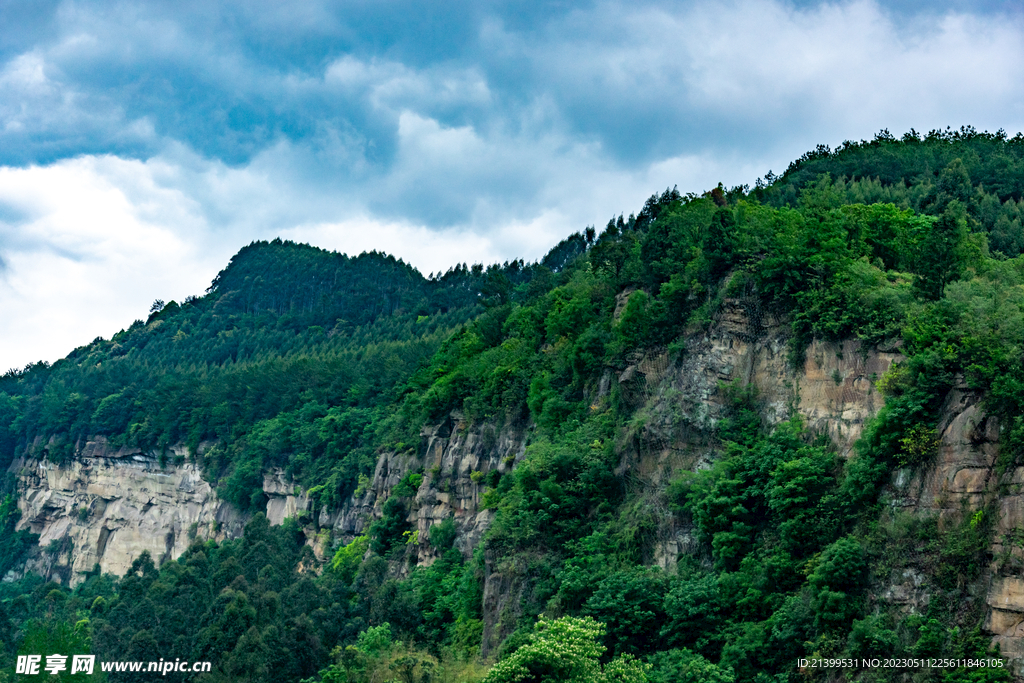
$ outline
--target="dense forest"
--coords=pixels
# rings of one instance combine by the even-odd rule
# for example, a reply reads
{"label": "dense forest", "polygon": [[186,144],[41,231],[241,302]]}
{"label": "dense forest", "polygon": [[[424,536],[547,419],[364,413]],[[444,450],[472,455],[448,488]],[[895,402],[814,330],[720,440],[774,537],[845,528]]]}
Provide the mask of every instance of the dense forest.
{"label": "dense forest", "polygon": [[[799,657],[995,657],[981,631],[984,605],[969,599],[992,538],[993,509],[966,510],[957,525],[895,512],[882,501],[894,469],[927,467],[936,450],[938,412],[949,389],[961,382],[983,393],[985,410],[1000,419],[1000,469],[1024,463],[1024,139],[965,128],[820,147],[750,187],[716,188],[702,194],[658,193],[635,214],[569,236],[540,261],[454,267],[427,278],[402,261],[374,252],[354,258],[280,240],[252,243],[236,255],[203,296],[153,305],[147,320],[73,351],[64,360],[8,371],[0,380],[0,469],[26,453],[66,463],[89,436],[175,458],[169,447],[182,443],[220,495],[253,516],[241,538],[220,543],[198,540],[180,557],[158,566],[145,554],[120,578],[93,571],[74,589],[31,576],[0,585],[0,661],[12,681],[18,652],[92,652],[102,659],[212,661],[214,671],[183,680],[213,681],[546,681],[697,682],[839,680],[837,671],[798,670]],[[606,401],[594,401],[604,373],[626,369],[630,355],[656,346],[681,363],[690,338],[709,329],[729,298],[742,298],[786,321],[791,366],[798,367],[811,340],[898,343],[906,359],[879,381],[886,402],[847,459],[795,415],[778,425],[764,424],[756,392],[739,384],[721,387],[730,407],[715,434],[716,463],[708,469],[675,472],[661,491],[638,491],[618,465],[637,407],[613,390]],[[424,473],[410,472],[393,491],[365,536],[334,540],[333,559],[317,563],[297,519],[272,527],[264,516],[263,471],[279,466],[313,496],[317,509],[337,507],[366,484],[382,451],[417,451],[423,425],[441,422],[454,411],[475,423],[532,425],[525,458],[504,476],[488,476],[485,501],[497,516],[473,553],[460,552],[452,519],[433,526],[428,537],[439,558],[432,565],[395,572],[408,562],[408,505]],[[481,657],[483,580],[487,564],[517,567],[528,587],[501,647]],[[926,614],[902,614],[874,598],[872,583],[908,562],[926,568],[932,598]],[[694,524],[702,549],[666,572],[651,561],[651,532],[660,513]],[[1005,667],[858,670],[858,681],[1012,681]],[[11,479],[0,509],[0,576],[16,565],[36,539],[20,530]],[[128,681],[159,680],[161,675],[132,674]]]}

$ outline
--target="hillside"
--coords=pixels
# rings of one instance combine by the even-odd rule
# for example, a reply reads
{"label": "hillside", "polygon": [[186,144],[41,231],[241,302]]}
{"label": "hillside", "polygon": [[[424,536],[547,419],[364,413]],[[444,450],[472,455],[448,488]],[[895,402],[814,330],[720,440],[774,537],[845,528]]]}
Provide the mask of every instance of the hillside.
{"label": "hillside", "polygon": [[[5,667],[20,653],[91,652],[105,659],[212,661],[213,671],[185,680],[734,681],[952,681],[1013,680],[1024,668],[1024,550],[1024,358],[1024,139],[963,129],[819,148],[749,188],[715,188],[701,195],[655,194],[637,213],[570,236],[539,262],[460,266],[431,277],[378,252],[350,257],[280,240],[243,247],[202,296],[155,306],[148,319],[48,364],[33,365],[0,377],[0,463],[9,474],[0,515],[0,639]],[[807,668],[799,659],[990,658],[1002,651],[1004,666]]]}

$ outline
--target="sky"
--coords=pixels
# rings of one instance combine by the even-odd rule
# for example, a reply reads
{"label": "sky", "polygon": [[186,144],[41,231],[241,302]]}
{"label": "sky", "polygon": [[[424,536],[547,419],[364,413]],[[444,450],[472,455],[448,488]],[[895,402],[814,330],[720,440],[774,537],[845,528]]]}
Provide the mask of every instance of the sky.
{"label": "sky", "polygon": [[201,294],[238,249],[254,240],[281,237],[353,254],[374,249],[394,254],[428,274],[457,264],[538,258],[567,234],[639,210],[648,195],[676,185],[682,193],[753,183],[817,145],[870,138],[883,128],[895,134],[967,125],[1014,134],[1024,129],[1024,17],[1017,2],[801,2],[774,0],[691,2],[388,1],[384,0],[189,2],[0,0],[0,371],[40,360],[51,362],[99,336],[106,338],[148,314],[150,303]]}

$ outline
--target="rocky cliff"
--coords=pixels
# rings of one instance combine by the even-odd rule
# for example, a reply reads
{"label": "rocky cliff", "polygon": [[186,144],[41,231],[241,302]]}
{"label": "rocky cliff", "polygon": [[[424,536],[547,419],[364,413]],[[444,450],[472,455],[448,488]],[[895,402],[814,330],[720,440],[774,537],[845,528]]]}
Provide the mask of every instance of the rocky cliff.
{"label": "rocky cliff", "polygon": [[466,556],[477,546],[493,518],[494,512],[481,504],[487,474],[495,470],[502,474],[508,471],[524,456],[528,428],[523,426],[470,425],[459,413],[455,413],[442,424],[427,427],[422,432],[422,456],[385,453],[379,457],[371,484],[365,493],[337,511],[321,510],[318,521],[321,528],[330,528],[336,537],[348,539],[363,532],[370,521],[381,516],[383,504],[392,488],[411,470],[424,470],[423,479],[413,502],[409,520],[418,532],[419,542],[413,550],[417,564],[429,564],[436,557],[428,539],[430,527],[450,517],[454,518],[459,532],[456,543]]}
{"label": "rocky cliff", "polygon": [[[40,535],[38,545],[24,567],[10,571],[4,580],[14,580],[28,571],[75,586],[97,563],[102,571],[122,576],[141,553],[147,550],[157,563],[178,557],[195,538],[218,540],[240,536],[249,517],[221,499],[194,464],[188,462],[184,448],[173,447],[163,460],[136,448],[113,448],[101,437],[81,445],[70,462],[58,466],[44,456],[18,458],[10,468],[17,480],[21,517],[19,527]],[[468,555],[479,542],[495,513],[482,507],[483,477],[492,470],[508,471],[525,452],[524,428],[481,426],[472,427],[456,413],[446,422],[423,430],[423,457],[387,452],[380,455],[370,486],[339,509],[314,511],[309,496],[279,470],[264,475],[263,490],[267,497],[266,514],[271,524],[280,524],[289,517],[302,520],[315,553],[323,560],[333,540],[347,541],[362,533],[380,511],[391,490],[410,469],[426,471],[412,507],[410,518],[423,541],[411,549],[418,564],[430,564],[435,554],[428,541],[430,526],[452,516],[459,527],[458,546]]]}
{"label": "rocky cliff", "polygon": [[[862,348],[855,340],[838,346],[816,343],[809,347],[802,372],[795,373],[787,366],[785,325],[740,301],[727,301],[717,324],[688,340],[686,353],[674,360],[664,351],[640,355],[620,373],[608,372],[595,393],[595,405],[608,400],[613,391],[637,410],[635,431],[623,446],[623,468],[630,468],[644,484],[656,492],[679,467],[704,467],[714,458],[713,429],[723,410],[720,383],[736,380],[757,386],[769,424],[786,419],[793,409],[804,415],[811,429],[827,432],[847,454],[865,422],[883,403],[873,385],[899,354]],[[131,448],[113,449],[101,437],[82,446],[71,462],[58,467],[44,458],[20,458],[11,468],[18,478],[23,527],[41,535],[37,552],[27,569],[76,582],[98,562],[102,570],[122,575],[144,549],[158,561],[178,556],[194,538],[227,538],[239,535],[246,518],[221,500],[180,448],[171,449],[164,465],[156,456]],[[456,412],[446,422],[424,428],[418,454],[382,452],[368,487],[338,510],[312,510],[310,499],[279,471],[266,475],[267,515],[273,524],[308,513],[308,536],[319,556],[324,558],[330,541],[346,541],[363,532],[380,511],[390,491],[410,469],[423,471],[423,479],[411,508],[410,520],[419,532],[419,543],[412,551],[419,563],[430,563],[434,555],[428,540],[430,526],[451,515],[459,528],[458,546],[468,555],[482,537],[495,513],[480,504],[489,471],[507,472],[525,453],[529,426],[470,424]],[[666,528],[654,561],[668,568],[690,544],[689,529]],[[498,575],[489,594],[501,593]]]}
{"label": "rocky cliff", "polygon": [[[634,356],[624,371],[607,373],[593,392],[595,408],[614,397],[632,406],[635,417],[621,440],[621,470],[630,472],[633,485],[650,493],[652,502],[678,469],[708,467],[717,455],[713,428],[724,412],[723,383],[735,381],[756,386],[766,423],[777,423],[798,412],[812,431],[829,435],[843,457],[856,457],[852,447],[867,421],[884,403],[875,384],[900,357],[898,348],[867,348],[857,341],[810,344],[799,372],[787,361],[788,328],[766,311],[731,299],[711,328],[688,337],[685,352],[674,356],[657,350]],[[83,446],[71,462],[57,467],[43,458],[22,458],[11,467],[19,484],[21,526],[40,534],[39,547],[24,569],[74,583],[97,563],[103,571],[122,575],[144,549],[158,561],[178,556],[194,538],[222,539],[239,535],[247,519],[222,501],[182,452],[171,452],[171,465],[136,449],[113,449],[99,438]],[[489,471],[506,472],[525,456],[529,425],[471,424],[456,412],[442,424],[424,427],[421,447],[413,453],[381,453],[370,484],[338,510],[313,509],[309,498],[279,471],[265,476],[268,519],[278,525],[287,517],[303,517],[310,543],[323,560],[332,544],[360,535],[380,512],[391,490],[410,469],[424,473],[408,519],[420,533],[410,552],[418,564],[428,564],[435,558],[428,540],[430,526],[452,516],[458,524],[458,547],[467,555],[476,547],[494,517],[481,503]],[[979,396],[960,386],[948,395],[940,428],[940,448],[935,463],[917,472],[896,471],[888,496],[892,507],[947,520],[991,502],[997,511],[992,561],[975,591],[987,610],[986,628],[1010,658],[1024,659],[1024,581],[1018,576],[1024,565],[1024,468],[1000,475],[996,467],[999,425],[980,410]],[[485,651],[500,642],[506,621],[512,621],[523,582],[517,568],[488,565],[485,586]],[[924,610],[930,597],[919,573],[907,569],[876,590],[877,598],[910,610]],[[695,549],[693,532],[666,513],[651,562],[670,569],[681,554]]]}
{"label": "rocky cliff", "polygon": [[[74,584],[97,564],[102,571],[122,575],[142,552],[148,550],[156,563],[179,556],[194,538],[222,539],[240,534],[244,519],[236,510],[220,501],[194,464],[162,465],[159,458],[135,448],[112,449],[102,437],[84,444],[70,462],[57,466],[45,457],[16,459],[11,468],[18,482],[21,517],[19,526],[39,535],[39,549],[30,557],[25,570]],[[182,453],[172,449],[171,460],[182,461]],[[13,580],[20,572],[11,571],[4,580]]]}

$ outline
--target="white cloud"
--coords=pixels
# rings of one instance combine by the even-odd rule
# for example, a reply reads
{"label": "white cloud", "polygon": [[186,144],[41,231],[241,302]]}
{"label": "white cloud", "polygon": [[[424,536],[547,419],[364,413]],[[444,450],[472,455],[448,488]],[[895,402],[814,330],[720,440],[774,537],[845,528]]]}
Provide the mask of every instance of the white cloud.
{"label": "white cloud", "polygon": [[[896,16],[868,0],[822,4],[802,9],[782,0],[735,0],[723,3],[599,3],[568,11],[533,29],[514,28],[492,14],[478,25],[477,41],[439,57],[411,58],[405,43],[375,54],[336,56],[294,67],[245,49],[241,33],[211,41],[209,27],[127,4],[106,14],[84,5],[65,5],[56,42],[6,56],[0,72],[0,141],[16,159],[75,157],[43,165],[0,169],[0,368],[58,357],[99,335],[107,336],[145,314],[151,301],[201,293],[236,250],[253,239],[290,238],[354,254],[373,249],[391,252],[429,273],[458,263],[535,259],[570,232],[640,208],[649,194],[677,184],[683,192],[747,183],[771,168],[778,171],[813,145],[869,137],[885,126],[895,133],[964,123],[1016,132],[1024,127],[1024,30],[1018,17],[950,12]],[[272,132],[260,136],[222,122],[235,110]],[[295,20],[304,26],[332,26],[315,7]],[[112,155],[127,148],[160,150],[142,162]],[[225,162],[234,135],[244,152]]]}
{"label": "white cloud", "polygon": [[796,11],[778,3],[761,0],[747,0],[686,16],[683,47],[689,67],[686,82],[694,104],[720,113],[742,112],[741,116],[779,116],[782,123],[791,123],[794,111],[820,125],[825,118],[831,127],[860,127],[890,120],[889,127],[899,127],[903,120],[941,117],[969,120],[990,116],[994,106],[1005,116],[1005,105],[1021,101],[1020,77],[1024,76],[1024,42],[1020,24],[997,17],[976,17],[952,14],[900,26],[874,2],[860,1],[847,4],[825,4],[810,10]]}
{"label": "white cloud", "polygon": [[440,231],[405,223],[383,221],[363,216],[337,222],[298,226],[281,232],[281,238],[315,245],[353,255],[374,250],[383,251],[414,265],[425,275],[446,270],[457,263],[494,262],[500,260],[501,254],[495,247],[490,237],[458,229]]}
{"label": "white cloud", "polygon": [[6,367],[18,367],[38,359],[53,360],[98,336],[108,336],[145,314],[154,298],[181,298],[202,289],[209,280],[211,263],[196,237],[206,229],[202,219],[189,210],[190,201],[177,192],[153,185],[144,164],[110,157],[84,157],[44,167],[0,168],[0,204],[13,208],[21,219],[0,228],[4,245],[5,276],[0,285],[0,319],[7,321],[0,329],[0,362]]}
{"label": "white cloud", "polygon": [[38,54],[28,53],[17,57],[7,64],[0,74],[0,84],[7,86],[19,86],[28,89],[40,89],[46,87],[47,81],[44,71],[44,61]]}
{"label": "white cloud", "polygon": [[425,108],[441,105],[483,105],[488,103],[491,95],[487,84],[478,69],[445,65],[419,70],[407,66],[399,62],[379,59],[361,60],[349,54],[330,63],[324,71],[324,84],[329,88],[337,88],[349,92],[365,91],[369,93],[369,100],[375,107],[396,110],[413,106]]}
{"label": "white cloud", "polygon": [[645,5],[604,2],[568,14],[538,33],[517,32],[494,20],[483,27],[480,39],[489,53],[503,53],[521,61],[532,93],[552,99],[557,110],[569,116],[564,125],[606,141],[622,159],[653,158],[649,146],[667,139],[677,152],[756,145],[762,149],[799,142],[806,149],[816,143],[869,137],[884,126],[896,131],[965,124],[1016,131],[1024,128],[1024,26],[1019,16],[950,13],[906,16],[891,14],[871,0],[830,3],[801,8],[776,0],[734,0],[730,2]]}

